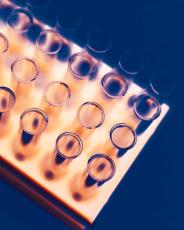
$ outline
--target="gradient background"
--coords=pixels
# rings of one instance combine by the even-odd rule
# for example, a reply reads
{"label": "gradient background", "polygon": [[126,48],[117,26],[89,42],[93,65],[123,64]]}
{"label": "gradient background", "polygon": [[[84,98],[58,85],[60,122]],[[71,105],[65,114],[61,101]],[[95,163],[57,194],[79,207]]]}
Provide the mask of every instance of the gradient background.
{"label": "gradient background", "polygon": [[[176,88],[174,93],[169,99],[171,110],[149,142],[139,156],[113,195],[109,202],[98,217],[93,228],[97,230],[104,229],[147,230],[180,230],[184,229],[182,218],[184,218],[183,209],[184,205],[183,198],[184,191],[183,180],[183,156],[184,152],[182,146],[183,130],[183,115],[182,110],[184,105],[182,102],[183,97],[182,92],[183,85],[184,49],[184,28],[183,24],[184,20],[184,2],[178,0],[172,1],[162,0],[119,0],[102,0],[84,1],[80,0],[56,1],[53,0],[51,5],[47,11],[37,12],[42,19],[52,24],[58,12],[67,6],[74,10],[76,9],[83,18],[83,24],[75,38],[81,44],[85,45],[85,40],[86,36],[91,29],[101,28],[108,31],[112,38],[113,42],[113,46],[111,50],[104,59],[113,66],[117,65],[118,59],[121,52],[128,48],[134,48],[143,49],[145,54],[145,69],[138,80],[142,85],[146,84],[153,72],[162,69],[166,69],[172,74],[176,84]],[[13,229],[22,230],[45,229],[43,230],[58,229],[70,229],[51,215],[44,209],[21,193],[17,191],[10,185],[0,178],[0,229],[5,230]]]}

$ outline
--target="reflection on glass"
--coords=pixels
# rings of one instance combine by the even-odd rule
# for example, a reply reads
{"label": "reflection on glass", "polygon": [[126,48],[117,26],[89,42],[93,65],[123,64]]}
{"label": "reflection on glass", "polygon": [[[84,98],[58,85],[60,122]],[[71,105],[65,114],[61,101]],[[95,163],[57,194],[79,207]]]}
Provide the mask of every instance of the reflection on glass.
{"label": "reflection on glass", "polygon": [[106,52],[110,50],[112,43],[111,39],[109,39],[107,32],[101,30],[97,30],[90,33],[87,38],[87,45],[86,49],[91,53],[95,55],[96,54],[101,54],[101,55],[106,53]]}
{"label": "reflection on glass", "polygon": [[77,117],[79,122],[81,126],[86,128],[89,129],[94,129],[102,125],[105,119],[105,114],[103,109],[100,105],[95,102],[84,102],[79,108],[77,113]]}
{"label": "reflection on glass", "polygon": [[153,97],[147,94],[143,94],[139,96],[138,96],[135,102],[133,107],[135,115],[140,119],[146,121],[150,121],[155,119],[159,116],[161,111],[161,107],[158,101]]}
{"label": "reflection on glass", "polygon": [[[22,98],[26,100],[28,96],[32,89],[34,80],[36,79],[39,73],[39,68],[37,63],[34,59],[27,57],[18,57],[11,65],[12,78],[11,82],[16,94],[16,96],[22,97]],[[25,96],[26,94],[26,98]]]}
{"label": "reflection on glass", "polygon": [[16,138],[14,145],[15,155],[17,159],[22,160],[26,157],[32,156],[38,152],[37,147],[38,149],[39,139],[41,135],[47,127],[48,119],[47,115],[41,110],[37,108],[31,108],[26,110],[21,114],[20,119],[20,125],[18,137],[18,141]]}
{"label": "reflection on glass", "polygon": [[11,111],[13,108],[15,104],[16,100],[15,94],[9,88],[1,86],[0,89],[0,136],[1,136],[5,135],[7,131],[8,131],[10,127],[9,126],[9,118]]}
{"label": "reflection on glass", "polygon": [[173,92],[174,88],[174,83],[173,78],[172,78],[170,73],[166,71],[160,71],[162,72],[158,72],[154,73],[151,79],[149,84],[151,89],[156,95],[161,96],[168,96]]}
{"label": "reflection on glass", "polygon": [[36,43],[38,47],[44,54],[51,55],[57,54],[61,48],[62,44],[62,39],[60,35],[54,30],[50,29],[46,29],[48,30],[42,30],[38,37],[36,41]]}
{"label": "reflection on glass", "polygon": [[110,132],[110,138],[112,143],[116,148],[121,150],[122,151],[117,154],[119,154],[118,157],[122,156],[126,151],[132,148],[133,148],[136,143],[136,134],[134,130],[129,126],[128,125],[123,123],[119,123],[112,127],[111,131]]}
{"label": "reflection on glass", "polygon": [[52,179],[55,177],[59,177],[66,170],[68,165],[71,161],[72,160],[80,155],[82,151],[83,147],[83,143],[81,139],[77,134],[70,132],[65,132],[58,136],[56,143],[55,149],[45,162],[45,170],[44,168],[46,178],[48,179]]}
{"label": "reflection on glass", "polygon": [[144,59],[141,53],[135,50],[127,50],[129,51],[125,51],[120,58],[119,62],[119,66],[122,72],[128,77],[133,77],[137,74],[143,69],[144,65]]}
{"label": "reflection on glass", "polygon": [[10,27],[17,32],[22,33],[27,32],[32,24],[33,23],[33,19],[31,13],[27,10],[20,8],[13,10],[9,16],[7,20]]}
{"label": "reflection on glass", "polygon": [[0,55],[1,55],[8,51],[9,46],[9,42],[7,37],[2,33],[0,33]]}
{"label": "reflection on glass", "polygon": [[105,74],[101,81],[101,84],[103,92],[109,97],[112,98],[119,98],[125,95],[126,92],[128,87],[127,81],[121,75],[114,73],[107,73],[109,74]]}
{"label": "reflection on glass", "polygon": [[84,172],[78,174],[72,182],[71,189],[72,195],[75,200],[78,201],[89,199],[97,194],[100,188],[104,183],[108,181],[114,176],[115,172],[115,164],[111,158],[108,155],[99,153],[95,154],[88,160],[87,167]]}

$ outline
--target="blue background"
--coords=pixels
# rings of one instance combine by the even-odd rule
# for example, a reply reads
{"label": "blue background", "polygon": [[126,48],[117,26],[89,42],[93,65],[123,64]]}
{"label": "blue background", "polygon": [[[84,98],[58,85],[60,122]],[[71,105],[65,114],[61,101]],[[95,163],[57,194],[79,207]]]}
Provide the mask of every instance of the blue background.
{"label": "blue background", "polygon": [[[52,5],[46,10],[37,13],[44,20],[48,21],[53,25],[57,13],[63,8],[69,6],[72,10],[76,9],[83,18],[83,24],[75,38],[82,44],[85,45],[85,38],[89,31],[99,27],[108,31],[112,38],[113,42],[113,46],[111,50],[104,59],[113,66],[117,65],[118,59],[121,52],[130,47],[144,49],[145,53],[145,70],[143,76],[139,79],[143,85],[147,83],[151,73],[156,70],[165,69],[169,71],[175,80],[176,88],[173,94],[169,99],[171,110],[133,165],[97,219],[93,227],[95,229],[154,230],[182,230],[184,227],[182,219],[183,215],[183,162],[183,156],[184,152],[182,147],[183,107],[182,98],[184,56],[183,58],[183,41],[184,3],[178,0],[170,1],[148,0],[150,1],[124,0],[119,1],[113,0],[73,1],[68,2],[60,1],[52,1]],[[14,229],[25,230],[42,229],[46,230],[55,229],[68,229],[68,227],[51,215],[44,209],[21,193],[0,178],[0,229],[5,230]]]}

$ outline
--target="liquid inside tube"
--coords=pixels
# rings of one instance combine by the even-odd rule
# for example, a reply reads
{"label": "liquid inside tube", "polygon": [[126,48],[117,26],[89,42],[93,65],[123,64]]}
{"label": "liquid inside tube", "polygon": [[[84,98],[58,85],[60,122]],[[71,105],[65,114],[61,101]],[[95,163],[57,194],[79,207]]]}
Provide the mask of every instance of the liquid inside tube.
{"label": "liquid inside tube", "polygon": [[16,140],[13,144],[14,149],[16,157],[20,159],[24,159],[23,158],[32,156],[36,154],[38,150],[37,149],[39,146],[39,139],[41,135],[47,127],[48,119],[47,115],[41,110],[36,108],[31,108],[26,110],[21,114],[20,121],[20,127],[19,129],[18,142],[16,138],[15,140]]}

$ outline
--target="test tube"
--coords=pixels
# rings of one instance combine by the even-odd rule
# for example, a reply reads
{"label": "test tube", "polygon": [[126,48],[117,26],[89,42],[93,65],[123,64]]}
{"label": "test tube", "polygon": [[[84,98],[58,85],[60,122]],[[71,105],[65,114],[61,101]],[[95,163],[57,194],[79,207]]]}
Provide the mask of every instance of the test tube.
{"label": "test tube", "polygon": [[74,12],[70,7],[69,9],[65,8],[57,17],[57,20],[56,27],[58,31],[59,32],[63,35],[67,37],[69,39],[71,39],[74,34],[77,30],[81,24],[81,18],[78,13],[74,10]]}
{"label": "test tube", "polygon": [[115,72],[109,72],[102,77],[100,84],[100,88],[97,92],[94,99],[96,101],[100,104],[103,104],[103,106],[105,113],[108,113],[122,98],[126,94],[128,87],[128,83],[126,79],[121,75]]}
{"label": "test tube", "polygon": [[144,67],[144,60],[143,56],[141,52],[136,50],[126,50],[121,56],[119,60],[119,66],[120,70],[124,76],[125,75],[127,78],[131,79],[135,77]]}
{"label": "test tube", "polygon": [[20,8],[16,8],[18,9],[13,10],[9,16],[7,20],[9,26],[15,31],[19,33],[24,33],[28,31],[30,26],[32,25],[33,21],[32,14],[26,9]]}
{"label": "test tube", "polygon": [[99,59],[101,59],[103,56],[105,54],[110,50],[112,43],[111,39],[109,37],[107,32],[105,31],[99,30],[95,30],[88,35],[87,39],[87,43],[86,50],[91,54]]}
{"label": "test tube", "polygon": [[92,77],[94,80],[98,74],[98,70],[102,60],[105,54],[110,50],[112,43],[112,42],[107,33],[107,32],[100,30],[96,30],[89,33],[89,35],[87,37],[87,42],[86,47],[84,51],[91,55],[93,58],[94,56],[93,61],[95,64],[95,70],[93,73]]}
{"label": "test tube", "polygon": [[[57,125],[59,117],[59,116],[61,113],[61,111],[64,107],[68,101],[71,95],[71,93],[70,89],[67,84],[64,83],[60,81],[54,81],[49,83],[45,86],[45,87],[41,104],[41,108],[46,112],[49,117],[50,123],[49,121],[49,126],[50,128],[54,128],[54,127],[59,125]],[[57,119],[57,123],[56,121]]]}
{"label": "test tube", "polygon": [[16,100],[15,94],[14,94],[12,90],[6,87],[2,86],[0,86],[0,136],[4,136],[9,130],[10,121],[9,117],[11,112],[14,107]]}
{"label": "test tube", "polygon": [[6,58],[5,54],[6,54],[9,48],[9,42],[7,37],[2,33],[0,33],[0,73],[1,75],[0,80],[0,84],[1,84],[5,85],[7,83],[6,74],[5,69],[6,71]]}
{"label": "test tube", "polygon": [[69,69],[71,72],[72,76],[73,76],[78,79],[85,79],[85,78],[90,76],[95,70],[95,64],[93,59],[88,55],[82,52],[81,53],[77,53],[72,55],[69,59]]}
{"label": "test tube", "polygon": [[174,89],[174,81],[171,75],[168,71],[161,71],[159,72],[155,72],[151,78],[149,84],[149,86],[151,90],[155,95],[157,97],[161,100],[164,98],[164,99],[172,94],[172,93]]}
{"label": "test tube", "polygon": [[100,186],[101,186],[108,181],[114,176],[116,169],[114,161],[107,155],[105,154],[98,153],[93,155],[92,155],[88,161],[87,166],[87,167],[83,173],[79,174],[78,173],[78,178],[75,178],[75,181],[72,181],[72,192],[73,198],[77,201],[79,201],[93,197],[99,190]]}
{"label": "test tube", "polygon": [[61,134],[60,134],[57,139],[56,141],[55,148],[54,150],[45,163],[45,175],[47,179],[52,179],[60,176],[66,170],[68,165],[72,160],[76,158],[82,153],[83,147],[83,143],[81,139],[77,134],[70,132],[65,132]]}
{"label": "test tube", "polygon": [[7,27],[9,36],[13,41],[10,46],[10,52],[14,54],[20,55],[25,53],[25,49],[27,50],[29,46],[24,37],[24,36],[29,30],[33,22],[33,18],[31,13],[26,9],[22,8],[16,8],[18,9],[14,9],[10,14],[7,19],[7,22],[9,26]]}
{"label": "test tube", "polygon": [[[83,97],[83,88],[85,91],[85,87],[84,85],[88,83],[89,80],[93,79],[97,76],[98,70],[99,64],[100,66],[102,56],[109,50],[111,46],[111,42],[107,39],[107,35],[102,32],[103,31],[97,30],[89,34],[87,38],[87,43],[85,48],[80,52],[72,55],[69,59],[69,64],[68,62],[69,67],[66,76],[68,83],[72,88],[72,90],[77,97],[75,97],[75,100]],[[94,57],[98,57],[98,61],[96,58]]]}
{"label": "test tube", "polygon": [[[111,131],[110,132],[110,139],[115,148],[116,148],[119,150],[117,154],[117,157],[121,157],[127,151],[135,146],[137,138],[136,139],[136,134],[134,130],[128,125],[124,123],[119,123],[112,127]],[[111,150],[113,154],[113,152],[115,151]],[[116,149],[115,152],[117,152]]]}
{"label": "test tube", "polygon": [[120,98],[125,95],[126,91],[127,91],[128,85],[126,79],[122,76],[116,73],[111,72],[113,73],[108,73],[104,75],[101,81],[101,83],[102,89],[106,96],[113,99]]}
{"label": "test tube", "polygon": [[37,108],[31,108],[26,110],[21,114],[20,119],[20,126],[18,136],[18,141],[16,137],[14,144],[15,155],[18,160],[24,160],[25,158],[30,157],[34,155],[39,152],[39,138],[46,128],[48,123],[48,118],[46,114],[41,110]]}
{"label": "test tube", "polygon": [[60,35],[58,34],[56,30],[50,29],[46,29],[42,31],[41,31],[36,41],[37,45],[41,51],[45,54],[49,55],[53,55],[57,53],[60,49],[62,45],[62,39]]}
{"label": "test tube", "polygon": [[154,97],[147,94],[143,94],[138,96],[134,104],[133,109],[136,116],[140,119],[144,121],[151,121],[155,119],[160,115],[161,111],[161,107],[159,103]]}
{"label": "test tube", "polygon": [[[88,161],[87,169],[88,175],[87,179],[86,177],[85,185],[90,186],[94,184],[102,185],[103,183],[108,181],[109,180],[114,176],[115,172],[115,165],[113,160],[107,155],[98,153],[99,154],[94,154]],[[89,178],[92,179],[90,182],[94,182],[89,184],[88,183]]]}
{"label": "test tube", "polygon": [[19,57],[15,59],[15,60],[11,65],[12,78],[11,79],[11,84],[19,101],[20,104],[26,102],[28,105],[29,99],[29,97],[32,91],[34,85],[34,81],[37,77],[39,73],[39,67],[37,63],[34,59],[27,57]]}
{"label": "test tube", "polygon": [[70,57],[68,63],[68,69],[65,81],[70,85],[72,91],[75,95],[75,99],[82,95],[80,93],[84,85],[85,84],[86,84],[90,77],[95,71],[96,67],[96,65],[94,61],[91,56],[86,53],[82,52],[78,53],[76,53],[71,56]]}
{"label": "test tube", "polygon": [[102,125],[105,119],[105,114],[103,108],[98,103],[89,101],[82,104],[81,104],[77,110],[76,116],[74,120],[73,121],[72,128],[74,132],[78,134],[81,138],[88,138],[95,130],[96,129]]}
{"label": "test tube", "polygon": [[134,103],[133,105],[133,109],[135,116],[139,121],[136,126],[136,131],[137,135],[139,135],[144,132],[151,123],[154,120],[159,117],[159,116],[161,112],[161,106],[157,99],[156,98],[145,93],[140,95],[136,98]]}
{"label": "test tube", "polygon": [[103,109],[98,103],[94,102],[84,102],[79,108],[77,112],[77,117],[78,121],[82,127],[89,129],[94,129],[100,127],[103,123],[105,119],[105,114]]}
{"label": "test tube", "polygon": [[[73,44],[71,41],[75,33],[79,28],[81,24],[81,18],[76,11],[77,10],[72,10],[71,7],[70,8],[66,8],[60,12],[61,13],[57,16],[56,29],[61,35],[63,40],[63,43],[61,48],[57,55],[57,58],[61,61],[68,61],[68,59],[71,53],[71,51]],[[66,38],[68,39],[65,39]]]}
{"label": "test tube", "polygon": [[[37,48],[36,47],[35,58],[36,56],[40,66],[40,67],[43,72],[44,73],[48,75],[49,72],[53,64],[55,59],[54,58],[61,48],[63,40],[57,31],[53,29],[44,29],[46,30],[42,30],[36,40],[36,44]],[[49,66],[44,64],[48,62],[49,62]]]}

